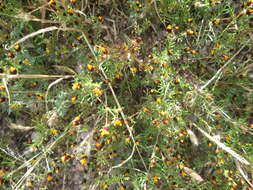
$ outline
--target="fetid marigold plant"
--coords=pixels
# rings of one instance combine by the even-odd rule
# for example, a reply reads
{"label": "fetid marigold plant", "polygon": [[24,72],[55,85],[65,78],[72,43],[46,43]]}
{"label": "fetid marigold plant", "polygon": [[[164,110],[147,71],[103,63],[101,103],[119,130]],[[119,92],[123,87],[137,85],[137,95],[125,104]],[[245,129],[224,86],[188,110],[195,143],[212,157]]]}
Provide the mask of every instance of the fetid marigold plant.
{"label": "fetid marigold plant", "polygon": [[34,1],[0,0],[0,126],[0,189],[12,190],[29,189],[102,189],[106,190],[141,189],[194,189],[249,190],[253,188],[252,170],[253,160],[252,136],[253,132],[253,87],[252,50],[253,0],[233,1],[180,1],[176,0],[146,1],[100,1],[96,0]]}

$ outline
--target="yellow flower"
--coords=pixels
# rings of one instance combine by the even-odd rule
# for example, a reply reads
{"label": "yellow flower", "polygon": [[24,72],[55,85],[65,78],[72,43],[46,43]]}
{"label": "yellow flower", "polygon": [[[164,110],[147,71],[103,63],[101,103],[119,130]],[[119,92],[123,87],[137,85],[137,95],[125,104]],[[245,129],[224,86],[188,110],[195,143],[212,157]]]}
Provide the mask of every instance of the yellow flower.
{"label": "yellow flower", "polygon": [[[3,4],[1,0],[0,4],[0,8],[5,8],[6,6],[4,3]],[[1,182],[0,184],[1,186]],[[2,180],[1,179],[1,181],[2,181]]]}
{"label": "yellow flower", "polygon": [[54,169],[55,173],[59,173],[60,171],[60,167],[57,167]]}
{"label": "yellow flower", "polygon": [[182,169],[186,166],[182,163],[181,163],[178,165],[180,169]]}
{"label": "yellow flower", "polygon": [[165,111],[161,111],[158,113],[162,116],[165,116],[166,114],[166,112]]}
{"label": "yellow flower", "polygon": [[174,165],[174,162],[172,160],[168,160],[168,159],[164,162],[168,165]]}
{"label": "yellow flower", "polygon": [[73,102],[77,100],[77,96],[72,96],[71,99],[72,103]]}
{"label": "yellow flower", "polygon": [[191,30],[187,30],[187,35],[193,35],[194,33],[195,32]]}
{"label": "yellow flower", "polygon": [[180,173],[181,176],[183,177],[187,176],[186,172],[183,170],[181,170]]}
{"label": "yellow flower", "polygon": [[144,107],[143,110],[143,112],[149,112],[150,110],[146,107]]}
{"label": "yellow flower", "polygon": [[76,126],[81,124],[81,117],[80,116],[76,116],[72,122],[73,125]]}
{"label": "yellow flower", "polygon": [[220,43],[216,43],[215,42],[214,47],[219,47],[217,48],[221,47],[221,44]]}
{"label": "yellow flower", "polygon": [[137,72],[137,68],[135,67],[131,67],[130,70],[132,73],[136,73]]}
{"label": "yellow flower", "polygon": [[26,186],[28,187],[32,187],[32,185],[31,181],[27,181],[29,182],[26,182]]}
{"label": "yellow flower", "polygon": [[88,163],[87,159],[84,158],[80,160],[80,164],[84,166],[87,166],[88,164]]}
{"label": "yellow flower", "polygon": [[154,150],[155,149],[157,151],[161,150],[160,149],[159,146],[155,146]]}
{"label": "yellow flower", "polygon": [[107,144],[111,144],[112,140],[112,138],[107,138],[106,141]]}
{"label": "yellow flower", "polygon": [[152,59],[153,57],[150,53],[148,56],[149,59]]}
{"label": "yellow flower", "polygon": [[175,79],[174,83],[177,84],[181,83],[180,82],[180,80],[179,79]]}
{"label": "yellow flower", "polygon": [[144,70],[147,71],[153,71],[154,69],[154,67],[152,66],[144,66]]}
{"label": "yellow flower", "polygon": [[81,84],[77,82],[73,84],[72,87],[73,90],[80,90],[81,86]]}
{"label": "yellow flower", "polygon": [[47,181],[52,181],[53,179],[52,173],[49,173],[47,176]]}
{"label": "yellow flower", "polygon": [[104,128],[100,130],[100,135],[103,136],[108,136],[110,133],[108,129],[109,128]]}
{"label": "yellow flower", "polygon": [[38,95],[36,96],[37,100],[41,100],[40,101],[44,99],[43,95]]}
{"label": "yellow flower", "polygon": [[125,175],[123,176],[128,177],[129,176],[129,172],[127,172],[123,174]]}
{"label": "yellow flower", "polygon": [[67,11],[67,13],[72,14],[74,13],[74,10],[72,8],[68,8]]}
{"label": "yellow flower", "polygon": [[5,86],[1,85],[0,86],[0,90],[4,90],[5,88]]}
{"label": "yellow flower", "polygon": [[155,85],[156,84],[160,84],[161,82],[161,81],[157,79],[158,80],[154,80]]}
{"label": "yellow flower", "polygon": [[96,143],[95,146],[97,149],[100,149],[104,146],[100,143]]}
{"label": "yellow flower", "polygon": [[120,79],[124,76],[122,74],[118,73],[116,74],[115,75],[116,80],[117,79]]}
{"label": "yellow flower", "polygon": [[153,59],[152,64],[158,65],[156,64],[160,63],[159,60],[154,60]]}
{"label": "yellow flower", "polygon": [[154,160],[152,160],[149,164],[150,167],[152,168],[156,166],[156,161]]}
{"label": "yellow flower", "polygon": [[218,165],[224,165],[225,162],[224,159],[219,159],[218,161]]}
{"label": "yellow flower", "polygon": [[4,175],[5,174],[5,170],[4,169],[0,169],[0,176]]}
{"label": "yellow flower", "polygon": [[159,177],[157,176],[153,176],[153,179],[154,183],[160,182],[159,181]]}
{"label": "yellow flower", "polygon": [[103,53],[103,54],[107,54],[108,52],[108,50],[104,47],[100,46],[99,49],[99,51]]}
{"label": "yellow flower", "polygon": [[87,69],[90,71],[94,70],[94,66],[90,64],[87,64]]}
{"label": "yellow flower", "polygon": [[8,52],[7,55],[7,57],[14,58],[15,56],[12,52]]}
{"label": "yellow flower", "polygon": [[31,85],[32,87],[36,87],[38,84],[38,82],[32,82]]}
{"label": "yellow flower", "polygon": [[51,128],[51,134],[55,135],[58,134],[59,131],[57,129],[53,128],[52,130]]}
{"label": "yellow flower", "polygon": [[184,51],[189,53],[191,51],[191,47],[188,46],[184,48]]}
{"label": "yellow flower", "polygon": [[193,20],[192,18],[188,18],[187,20],[190,24]]}
{"label": "yellow flower", "polygon": [[179,137],[183,137],[185,135],[181,132],[179,132],[178,135]]}
{"label": "yellow flower", "polygon": [[222,174],[224,172],[220,169],[217,169],[215,172],[218,174]]}
{"label": "yellow flower", "polygon": [[214,19],[212,23],[216,25],[220,24],[221,22],[221,20],[219,19],[215,19],[215,21]]}
{"label": "yellow flower", "polygon": [[161,98],[157,98],[156,101],[157,103],[161,103],[162,102]]}
{"label": "yellow flower", "polygon": [[217,113],[214,113],[216,119],[219,119],[223,116],[221,114],[216,112]]}
{"label": "yellow flower", "polygon": [[156,127],[160,127],[158,126],[162,123],[160,121],[155,119],[155,120],[152,121],[152,125]]}
{"label": "yellow flower", "polygon": [[249,15],[249,14],[253,13],[253,8],[248,8],[250,9],[247,9],[246,13]]}
{"label": "yellow flower", "polygon": [[81,41],[82,37],[83,36],[80,36],[76,37],[77,42],[78,41]]}
{"label": "yellow flower", "polygon": [[122,126],[123,125],[121,121],[118,119],[113,122],[114,126]]}
{"label": "yellow flower", "polygon": [[150,93],[155,93],[157,91],[154,89],[150,89]]}
{"label": "yellow flower", "polygon": [[167,28],[168,31],[171,31],[173,29],[172,25],[168,25]]}
{"label": "yellow flower", "polygon": [[17,73],[17,69],[14,67],[10,67],[9,71],[10,71],[11,74],[16,74]]}
{"label": "yellow flower", "polygon": [[213,55],[217,52],[216,51],[215,49],[211,49],[210,54]]}
{"label": "yellow flower", "polygon": [[228,60],[229,58],[229,56],[225,55],[222,56],[224,60]]}
{"label": "yellow flower", "polygon": [[100,21],[104,21],[104,17],[102,16],[98,16],[98,20]]}
{"label": "yellow flower", "polygon": [[130,143],[131,140],[130,137],[126,137],[128,138],[125,138],[125,143]]}
{"label": "yellow flower", "polygon": [[195,50],[191,50],[192,55],[193,54],[196,54],[198,52]]}
{"label": "yellow flower", "polygon": [[217,184],[218,183],[217,180],[213,179],[211,181],[212,184]]}
{"label": "yellow flower", "polygon": [[225,135],[225,139],[228,141],[230,141],[232,137],[229,135]]}
{"label": "yellow flower", "polygon": [[55,0],[50,0],[49,2],[50,6],[51,4],[55,4]]}
{"label": "yellow flower", "polygon": [[21,49],[20,45],[18,44],[17,43],[14,47],[14,48],[16,51],[20,51]]}
{"label": "yellow flower", "polygon": [[177,31],[180,29],[179,26],[175,26],[174,29]]}
{"label": "yellow flower", "polygon": [[99,87],[95,87],[94,92],[97,97],[102,95],[103,92],[102,91]]}
{"label": "yellow flower", "polygon": [[61,161],[64,162],[68,161],[71,157],[69,154],[65,154],[61,157]]}

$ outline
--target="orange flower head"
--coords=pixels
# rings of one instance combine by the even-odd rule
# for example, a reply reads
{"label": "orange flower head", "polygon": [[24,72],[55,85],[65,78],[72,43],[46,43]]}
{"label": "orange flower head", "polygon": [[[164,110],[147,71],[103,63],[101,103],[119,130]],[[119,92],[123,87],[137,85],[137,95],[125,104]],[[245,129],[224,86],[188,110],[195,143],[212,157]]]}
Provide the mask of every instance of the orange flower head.
{"label": "orange flower head", "polygon": [[122,126],[123,125],[121,121],[118,119],[113,122],[114,126]]}
{"label": "orange flower head", "polygon": [[64,154],[61,158],[62,163],[63,162],[66,162],[72,157],[68,154]]}
{"label": "orange flower head", "polygon": [[100,135],[103,136],[108,136],[110,133],[108,128],[104,128],[100,130]]}
{"label": "orange flower head", "polygon": [[187,20],[189,23],[193,22],[193,18],[188,18]]}
{"label": "orange flower head", "polygon": [[74,83],[73,82],[72,89],[75,90],[80,90],[81,88],[81,84],[78,82]]}
{"label": "orange flower head", "polygon": [[152,178],[154,182],[154,183],[158,183],[159,181],[159,177],[157,176],[153,176]]}
{"label": "orange flower head", "polygon": [[84,166],[87,166],[88,164],[88,162],[86,158],[83,158],[80,160],[80,164]]}
{"label": "orange flower head", "polygon": [[14,48],[16,51],[20,51],[21,50],[21,46],[18,44],[17,43],[14,47]]}
{"label": "orange flower head", "polygon": [[87,64],[87,67],[88,71],[93,71],[94,70],[94,66],[90,64]]}
{"label": "orange flower head", "polygon": [[52,181],[53,179],[52,173],[49,173],[47,176],[47,181]]}
{"label": "orange flower head", "polygon": [[17,69],[14,67],[10,67],[9,71],[10,71],[11,74],[16,74],[17,73]]}
{"label": "orange flower head", "polygon": [[97,97],[101,96],[103,92],[100,87],[95,87],[94,92]]}
{"label": "orange flower head", "polygon": [[189,29],[188,31],[187,29],[187,35],[194,35],[194,31],[193,31]]}

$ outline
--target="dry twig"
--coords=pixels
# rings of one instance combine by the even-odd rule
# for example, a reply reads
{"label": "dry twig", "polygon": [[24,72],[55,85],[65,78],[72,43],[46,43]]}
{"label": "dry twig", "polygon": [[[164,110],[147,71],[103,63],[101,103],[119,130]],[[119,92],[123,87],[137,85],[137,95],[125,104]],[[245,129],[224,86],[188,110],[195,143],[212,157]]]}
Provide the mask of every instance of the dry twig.
{"label": "dry twig", "polygon": [[219,147],[228,153],[232,156],[237,160],[243,164],[250,166],[251,165],[245,158],[241,156],[230,148],[228,147],[217,139],[213,137],[206,132],[202,129],[198,127],[194,124],[195,127],[205,136],[211,141],[215,143]]}

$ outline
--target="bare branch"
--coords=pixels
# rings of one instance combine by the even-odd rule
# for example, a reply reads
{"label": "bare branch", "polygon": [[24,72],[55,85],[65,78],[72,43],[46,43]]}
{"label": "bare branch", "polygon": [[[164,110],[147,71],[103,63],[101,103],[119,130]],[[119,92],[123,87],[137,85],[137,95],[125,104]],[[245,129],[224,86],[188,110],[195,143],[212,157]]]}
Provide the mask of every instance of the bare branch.
{"label": "bare branch", "polygon": [[61,78],[66,79],[74,77],[74,75],[51,75],[35,74],[18,74],[14,75],[8,74],[0,74],[0,78],[15,79],[22,79],[20,78],[29,79],[46,79]]}
{"label": "bare branch", "polygon": [[232,62],[232,59],[233,61],[235,57],[245,48],[252,39],[250,38],[235,54],[222,66],[210,80],[206,82],[206,84],[201,87],[200,90],[201,91],[204,89],[217,78],[225,67]]}
{"label": "bare branch", "polygon": [[19,44],[30,38],[40,34],[48,32],[59,29],[59,28],[55,26],[51,26],[51,27],[44,28],[30,34],[29,34],[22,38],[17,41],[10,46],[9,48],[13,48],[16,44]]}
{"label": "bare branch", "polygon": [[207,133],[202,129],[198,127],[194,124],[197,129],[205,136],[211,141],[215,143],[219,147],[228,153],[240,162],[244,164],[249,166],[251,165],[245,158],[241,156],[230,148],[226,146],[226,145],[222,143],[218,140]]}

